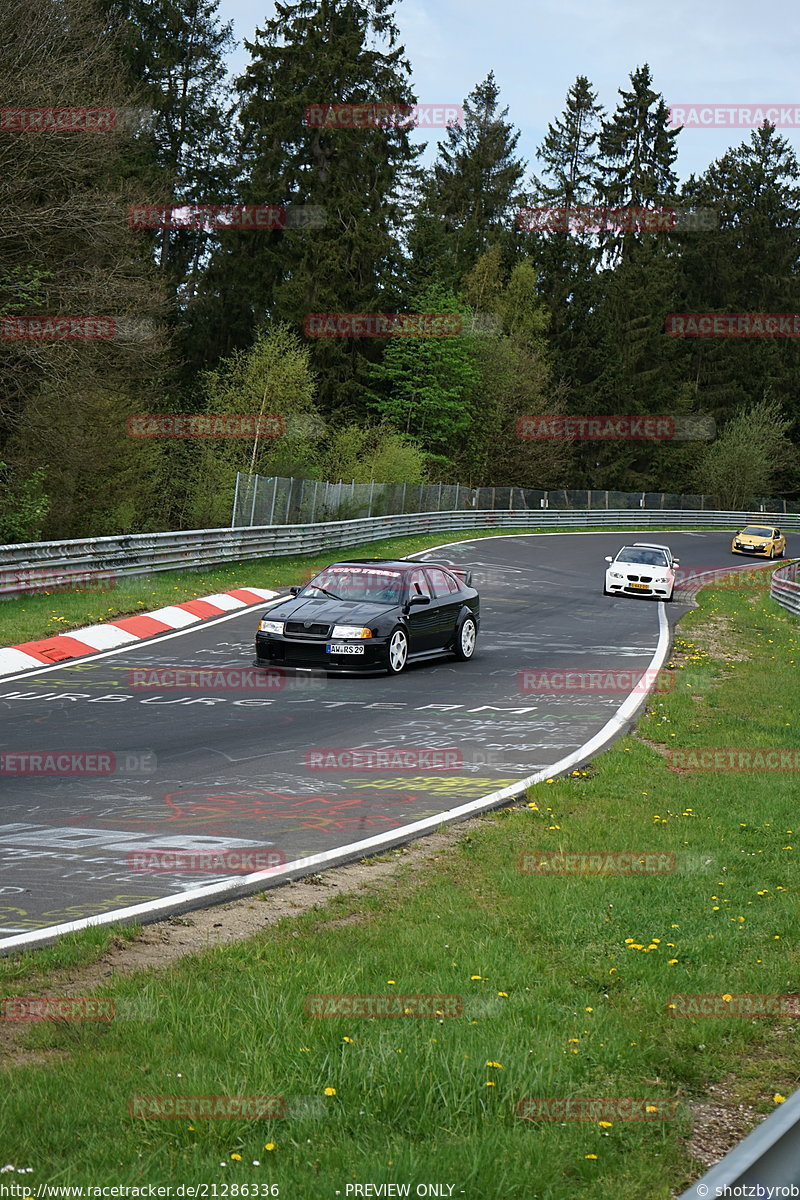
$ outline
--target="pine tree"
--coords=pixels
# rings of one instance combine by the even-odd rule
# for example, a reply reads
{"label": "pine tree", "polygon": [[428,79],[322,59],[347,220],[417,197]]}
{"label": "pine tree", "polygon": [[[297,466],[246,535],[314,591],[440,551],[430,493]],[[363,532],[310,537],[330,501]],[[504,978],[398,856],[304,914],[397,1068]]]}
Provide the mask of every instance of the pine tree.
{"label": "pine tree", "polygon": [[[238,83],[241,99],[239,154],[242,166],[239,188],[243,202],[321,208],[327,221],[324,227],[294,228],[255,233],[228,234],[207,275],[203,334],[209,359],[248,343],[254,328],[266,320],[290,322],[298,330],[309,313],[390,311],[397,306],[400,259],[397,235],[403,216],[401,197],[419,152],[410,142],[408,128],[396,122],[349,129],[320,126],[305,115],[308,106],[384,104],[413,105],[409,81],[410,67],[398,42],[391,0],[294,0],[276,5],[276,13],[246,46],[253,58]],[[325,338],[313,343],[313,363],[320,380],[320,405],[324,412],[345,417],[363,415],[361,392],[367,356],[377,357],[379,350],[364,340]]]}
{"label": "pine tree", "polygon": [[463,101],[464,124],[450,127],[435,163],[423,180],[419,205],[409,237],[412,260],[412,276],[417,283],[432,277],[444,286],[457,291],[465,275],[473,268],[482,254],[499,241],[510,255],[515,247],[514,216],[522,201],[519,188],[526,165],[515,155],[519,134],[507,119],[508,107],[499,108],[499,89],[492,72]]}
{"label": "pine tree", "polygon": [[[677,312],[800,312],[800,231],[796,215],[800,206],[800,165],[793,149],[772,125],[753,131],[749,139],[714,162],[699,179],[690,178],[683,191],[683,204],[709,207],[718,215],[719,229],[682,236],[681,241],[682,288]],[[688,358],[687,374],[701,399],[721,426],[734,410],[769,393],[795,422],[800,420],[800,404],[796,384],[800,368],[800,347],[796,338],[776,337],[750,338],[687,338],[685,348]]]}

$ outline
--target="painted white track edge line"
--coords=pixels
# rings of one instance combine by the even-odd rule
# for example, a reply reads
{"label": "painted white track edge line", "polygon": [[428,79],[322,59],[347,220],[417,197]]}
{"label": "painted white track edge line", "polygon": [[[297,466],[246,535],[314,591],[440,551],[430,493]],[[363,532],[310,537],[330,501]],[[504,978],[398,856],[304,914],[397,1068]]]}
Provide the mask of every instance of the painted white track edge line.
{"label": "painted white track edge line", "polygon": [[[364,840],[288,863],[278,870],[267,870],[164,897],[160,899],[30,932],[0,941],[0,953],[34,947],[81,930],[188,908],[202,906],[201,902],[217,897],[238,898],[255,890],[259,884],[279,882],[308,872],[317,867],[329,867],[390,845],[403,842],[440,826],[496,806],[518,794],[528,787],[564,772],[596,752],[618,735],[646,700],[649,690],[642,693],[631,692],[614,715],[587,743],[556,763],[500,790],[455,808]],[[654,680],[666,657],[669,646],[669,626],[663,601],[658,601],[659,635],[656,649],[645,672]]]}

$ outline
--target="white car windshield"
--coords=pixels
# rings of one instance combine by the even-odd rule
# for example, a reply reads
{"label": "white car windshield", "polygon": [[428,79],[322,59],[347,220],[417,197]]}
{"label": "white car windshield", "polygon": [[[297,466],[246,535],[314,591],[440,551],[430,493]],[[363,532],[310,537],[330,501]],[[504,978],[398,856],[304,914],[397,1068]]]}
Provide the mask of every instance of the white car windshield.
{"label": "white car windshield", "polygon": [[662,551],[653,549],[642,549],[625,547],[618,554],[615,561],[619,563],[627,563],[657,567],[668,567],[667,555]]}

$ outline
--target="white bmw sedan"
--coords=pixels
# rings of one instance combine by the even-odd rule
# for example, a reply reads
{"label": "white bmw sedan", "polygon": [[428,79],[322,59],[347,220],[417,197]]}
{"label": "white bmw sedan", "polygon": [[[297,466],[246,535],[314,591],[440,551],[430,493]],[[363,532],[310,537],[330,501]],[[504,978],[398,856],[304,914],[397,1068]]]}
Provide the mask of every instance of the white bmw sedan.
{"label": "white bmw sedan", "polygon": [[604,595],[617,594],[651,596],[670,601],[673,596],[676,569],[680,562],[673,556],[669,547],[657,544],[635,543],[620,550],[615,557],[607,556],[605,561],[610,564],[606,569]]}

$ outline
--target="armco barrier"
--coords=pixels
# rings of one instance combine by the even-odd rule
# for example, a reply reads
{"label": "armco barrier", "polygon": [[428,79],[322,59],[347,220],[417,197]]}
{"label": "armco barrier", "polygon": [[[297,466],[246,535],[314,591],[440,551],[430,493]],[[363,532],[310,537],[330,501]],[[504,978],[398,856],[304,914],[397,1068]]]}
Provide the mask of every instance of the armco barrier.
{"label": "armco barrier", "polygon": [[620,530],[721,528],[732,532],[749,522],[776,525],[790,531],[800,531],[800,514],[629,509],[615,510],[467,510],[405,514],[312,524],[141,534],[0,546],[0,596],[9,597],[48,587],[66,587],[71,577],[121,577],[267,557],[296,556],[339,549],[384,538],[416,534],[486,528],[535,529],[561,531],[584,528]]}
{"label": "armco barrier", "polygon": [[770,596],[786,609],[796,615],[800,617],[800,583],[796,578],[800,563],[789,563],[775,571],[772,576],[770,591]]}

